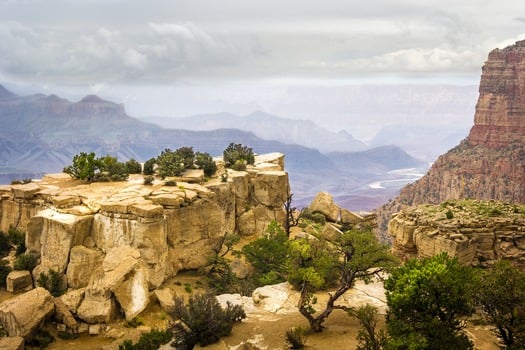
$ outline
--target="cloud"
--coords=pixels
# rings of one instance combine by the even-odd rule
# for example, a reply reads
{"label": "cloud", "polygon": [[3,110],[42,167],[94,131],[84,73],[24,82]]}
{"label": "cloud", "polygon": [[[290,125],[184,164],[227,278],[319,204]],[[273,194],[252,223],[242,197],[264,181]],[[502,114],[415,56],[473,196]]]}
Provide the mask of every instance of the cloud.
{"label": "cloud", "polygon": [[[497,4],[492,0],[485,0],[483,7],[472,1],[459,2],[451,0],[427,1],[404,0],[394,3],[384,0],[355,7],[342,0],[326,0],[321,7],[316,0],[291,0],[285,3],[275,0],[254,3],[235,0],[212,2],[200,0],[169,2],[153,0],[146,6],[139,0],[93,0],[83,3],[64,0],[54,0],[51,7],[37,1],[0,3],[0,74],[20,80],[43,80],[53,82],[74,82],[91,85],[101,82],[125,84],[168,84],[176,81],[241,80],[284,78],[312,78],[319,79],[371,74],[439,74],[445,72],[461,74],[477,74],[489,51],[498,44],[523,32],[523,17],[515,17],[519,4]],[[109,16],[125,4],[127,11],[117,18]]]}

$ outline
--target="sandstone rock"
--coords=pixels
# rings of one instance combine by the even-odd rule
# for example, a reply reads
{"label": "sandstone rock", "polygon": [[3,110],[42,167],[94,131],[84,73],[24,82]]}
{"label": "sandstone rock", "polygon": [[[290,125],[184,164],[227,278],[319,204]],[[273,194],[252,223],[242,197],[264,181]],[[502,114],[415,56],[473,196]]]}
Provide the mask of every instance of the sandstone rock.
{"label": "sandstone rock", "polygon": [[43,288],[37,286],[37,288],[8,300],[0,304],[0,324],[9,336],[19,336],[27,339],[33,334],[54,311],[54,307],[53,298],[49,292]]}
{"label": "sandstone rock", "polygon": [[0,340],[0,350],[24,350],[25,340],[21,337],[16,336],[14,337],[1,337]]}
{"label": "sandstone rock", "polygon": [[332,196],[328,193],[324,192],[319,192],[316,196],[312,201],[309,206],[309,210],[312,212],[317,212],[323,214],[327,220],[334,222],[339,221],[340,215],[340,208],[335,204]]}
{"label": "sandstone rock", "polygon": [[[460,201],[449,201],[441,205],[424,205],[405,208],[390,221],[388,226],[389,232],[393,239],[393,253],[404,259],[415,257],[425,258],[444,252],[453,257],[457,257],[461,264],[479,266],[490,266],[498,259],[514,260],[516,262],[525,255],[525,246],[521,245],[522,237],[516,233],[525,230],[525,220],[520,216],[521,210],[525,210],[525,207],[500,203],[493,201],[489,202],[472,200],[462,200]],[[442,213],[450,210],[452,219],[445,219]],[[502,213],[498,216],[490,216],[491,212]]]}
{"label": "sandstone rock", "polygon": [[11,293],[17,293],[23,291],[30,291],[33,287],[33,280],[30,271],[13,271],[8,274],[6,281],[7,291]]}
{"label": "sandstone rock", "polygon": [[105,327],[101,324],[92,324],[90,325],[89,326],[88,333],[91,335],[99,335],[103,332],[104,328]]}
{"label": "sandstone rock", "polygon": [[74,246],[70,252],[70,258],[66,273],[68,286],[75,289],[85,287],[87,286],[96,268],[101,265],[104,257],[101,251],[96,249],[92,249],[82,246]]}
{"label": "sandstone rock", "polygon": [[32,182],[27,184],[14,185],[11,187],[12,189],[13,194],[14,198],[19,199],[29,199],[33,198],[40,189],[40,188],[36,183]]}
{"label": "sandstone rock", "polygon": [[81,319],[89,324],[104,323],[109,323],[113,318],[116,313],[116,306],[113,300],[110,296],[97,294],[86,294],[79,307],[77,310],[77,316]]}
{"label": "sandstone rock", "polygon": [[27,250],[30,253],[35,253],[40,255],[40,263],[33,272],[33,276],[37,278],[41,272],[48,272],[49,268],[61,273],[65,272],[69,256],[70,249],[74,246],[82,244],[91,229],[92,221],[92,216],[82,217],[59,213],[51,209],[47,209],[40,212],[29,221],[26,240]]}
{"label": "sandstone rock", "polygon": [[59,322],[63,323],[66,327],[74,332],[78,329],[78,324],[76,320],[70,311],[68,307],[61,298],[57,297],[53,299],[55,310],[55,319]]}
{"label": "sandstone rock", "polygon": [[483,66],[473,127],[465,140],[435,161],[427,174],[417,181],[404,187],[396,199],[381,209],[380,217],[386,218],[392,211],[397,211],[407,205],[417,205],[425,203],[437,204],[451,199],[470,198],[487,200],[492,199],[514,203],[525,203],[525,159],[523,155],[525,151],[525,80],[525,52],[524,41],[519,41],[515,44],[503,49],[494,49]]}
{"label": "sandstone rock", "polygon": [[252,272],[253,274],[253,268],[250,264],[239,258],[234,258],[232,262],[231,260],[230,267],[231,269],[233,274],[238,278],[243,279],[247,278]]}
{"label": "sandstone rock", "polygon": [[330,241],[335,241],[341,237],[343,233],[342,231],[333,225],[329,223],[327,223],[324,227],[321,236],[326,239]]}
{"label": "sandstone rock", "polygon": [[273,208],[282,208],[283,205],[288,197],[289,192],[288,181],[288,174],[283,171],[261,171],[256,174],[253,184],[255,200],[265,206]]}
{"label": "sandstone rock", "polygon": [[80,288],[78,289],[71,289],[66,292],[66,293],[59,297],[62,301],[72,313],[76,314],[79,307],[84,298],[85,293],[85,289],[84,288]]}
{"label": "sandstone rock", "polygon": [[118,302],[125,314],[126,320],[130,321],[131,320],[142,312],[149,304],[149,293],[147,277],[144,269],[139,268],[130,276],[125,279],[121,285],[112,290]]}
{"label": "sandstone rock", "polygon": [[161,289],[155,289],[154,293],[161,306],[163,310],[167,312],[171,312],[173,309],[175,305],[174,300],[174,294],[171,289],[167,288],[163,288]]}

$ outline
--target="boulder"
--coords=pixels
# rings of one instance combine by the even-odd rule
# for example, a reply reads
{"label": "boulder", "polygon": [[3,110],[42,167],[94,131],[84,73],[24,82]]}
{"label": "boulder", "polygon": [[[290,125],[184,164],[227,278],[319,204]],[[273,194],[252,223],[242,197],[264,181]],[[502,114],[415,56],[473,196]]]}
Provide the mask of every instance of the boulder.
{"label": "boulder", "polygon": [[71,248],[77,245],[81,245],[89,233],[91,228],[93,216],[77,216],[69,214],[60,213],[52,209],[46,209],[41,211],[30,220],[27,231],[26,243],[28,252],[40,255],[40,264],[33,271],[33,276],[37,278],[41,272],[47,273],[50,268],[60,273],[64,273],[68,262]]}
{"label": "boulder", "polygon": [[174,294],[171,289],[167,288],[164,288],[160,289],[156,289],[154,292],[155,296],[156,296],[159,303],[164,311],[168,312],[172,311],[175,305],[174,300]]}
{"label": "boulder", "polygon": [[59,322],[63,323],[67,328],[75,332],[78,327],[78,323],[70,311],[68,307],[61,298],[58,297],[53,300],[55,307],[55,319]]}
{"label": "boulder", "polygon": [[[114,295],[120,306],[126,315],[126,319],[130,320],[144,310],[149,303],[149,292],[146,269],[141,265],[141,255],[139,250],[126,246],[112,248],[108,251],[104,259],[101,267],[94,273],[86,290],[85,297],[78,310],[78,316],[85,321],[91,324],[109,322],[113,315],[115,310],[112,295]],[[89,310],[94,307],[97,310]]]}
{"label": "boulder", "polygon": [[325,192],[319,192],[309,205],[309,210],[312,212],[316,212],[320,213],[324,215],[328,221],[335,222],[339,221],[340,215],[340,209],[334,202],[333,197],[329,193]]}
{"label": "boulder", "polygon": [[77,316],[82,320],[89,324],[104,323],[109,323],[113,318],[116,313],[116,306],[113,300],[110,295],[92,294],[86,294],[80,305],[77,310]]}
{"label": "boulder", "polygon": [[79,288],[81,289],[71,289],[61,296],[60,297],[60,298],[70,311],[71,312],[76,314],[79,307],[84,298],[85,293],[85,289],[83,288]]}
{"label": "boulder", "polygon": [[92,249],[82,246],[76,246],[71,249],[69,262],[66,273],[68,286],[75,289],[85,287],[87,286],[96,268],[101,265],[104,257],[101,251],[96,249]]}
{"label": "boulder", "polygon": [[126,278],[121,285],[112,290],[119,304],[124,311],[126,320],[130,321],[131,320],[142,312],[149,304],[149,292],[147,278],[145,270],[141,268],[133,271],[133,272],[130,276],[126,276]]}
{"label": "boulder", "polygon": [[271,208],[282,208],[289,195],[288,178],[287,172],[281,171],[261,171],[256,174],[253,183],[253,189],[256,202]]}
{"label": "boulder", "polygon": [[33,287],[33,280],[30,271],[23,270],[25,271],[13,271],[8,274],[6,281],[7,291],[11,293],[18,293],[24,291],[30,291]]}
{"label": "boulder", "polygon": [[24,338],[16,336],[17,337],[1,337],[0,340],[0,350],[24,350],[25,341]]}
{"label": "boulder", "polygon": [[54,310],[53,298],[47,290],[38,286],[37,288],[8,300],[0,304],[0,324],[9,336],[19,336],[28,339],[36,332],[48,317],[53,314]]}

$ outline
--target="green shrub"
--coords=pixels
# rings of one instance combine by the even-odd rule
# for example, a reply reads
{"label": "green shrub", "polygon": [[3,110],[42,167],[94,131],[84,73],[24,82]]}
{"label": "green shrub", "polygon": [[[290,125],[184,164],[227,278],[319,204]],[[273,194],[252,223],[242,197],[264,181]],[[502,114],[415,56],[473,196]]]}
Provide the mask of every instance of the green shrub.
{"label": "green shrub", "polygon": [[139,174],[142,172],[142,168],[141,164],[137,161],[135,159],[131,158],[125,164],[128,174]]}
{"label": "green shrub", "polygon": [[63,172],[69,174],[72,178],[83,180],[92,181],[95,175],[95,171],[97,170],[98,166],[98,161],[94,152],[88,153],[82,152],[79,154],[75,155],[72,161],[72,165],[68,166],[64,168]]}
{"label": "green shrub", "polygon": [[4,257],[7,256],[10,250],[11,246],[9,238],[4,232],[0,231],[0,257]]}
{"label": "green shrub", "polygon": [[27,184],[32,182],[32,179],[30,178],[25,178],[27,179],[23,179],[21,180],[15,179],[11,181],[11,185],[23,184]]}
{"label": "green shrub", "polygon": [[144,175],[144,185],[149,186],[149,185],[153,185],[154,180],[154,176],[150,175],[146,175],[145,177]]}
{"label": "green shrub", "polygon": [[37,263],[37,258],[33,255],[24,253],[24,254],[19,255],[16,259],[14,265],[14,270],[27,270],[31,271],[36,267]]}
{"label": "green shrub", "polygon": [[204,175],[208,177],[214,175],[217,170],[217,166],[210,154],[206,153],[197,152],[195,155],[195,165],[196,165],[204,171]]}
{"label": "green shrub", "polygon": [[226,167],[233,167],[236,163],[245,165],[250,164],[254,164],[255,158],[252,148],[245,146],[241,144],[230,143],[228,147],[223,151],[223,157]]}
{"label": "green shrub", "polygon": [[11,244],[16,246],[16,251],[15,255],[17,256],[25,252],[26,248],[25,241],[25,234],[23,231],[19,230],[12,226],[10,226],[8,232],[8,237]]}
{"label": "green shrub", "polygon": [[57,336],[58,334],[58,337],[64,340],[70,340],[77,339],[79,336],[79,334],[69,332],[65,331],[58,331]]}
{"label": "green shrub", "polygon": [[174,298],[175,305],[171,315],[174,319],[179,321],[172,325],[174,341],[170,344],[178,349],[192,349],[197,344],[204,346],[215,343],[222,337],[230,334],[234,323],[240,321],[246,317],[245,313],[241,306],[228,303],[226,308],[222,308],[215,296],[208,294],[203,294],[190,297],[186,305],[183,298]]}
{"label": "green shrub", "polygon": [[139,326],[144,325],[144,320],[140,317],[137,316],[131,320],[126,322],[124,325],[124,327],[129,328],[136,328]]}
{"label": "green shrub", "polygon": [[143,172],[144,175],[154,175],[154,169],[156,162],[156,158],[151,158],[144,163]]}
{"label": "green shrub", "polygon": [[153,329],[149,332],[145,333],[140,336],[139,341],[134,345],[131,340],[126,340],[118,346],[118,350],[157,350],[160,346],[168,343],[172,339],[172,335],[170,331],[164,330]]}
{"label": "green shrub", "polygon": [[445,213],[446,218],[450,220],[451,219],[453,219],[454,215],[450,209]]}
{"label": "green shrub", "polygon": [[11,271],[8,261],[4,260],[5,259],[0,259],[0,285],[1,287],[5,287],[6,285],[6,280],[7,276]]}
{"label": "green shrub", "polygon": [[65,291],[61,285],[62,275],[53,269],[48,269],[48,273],[42,272],[37,280],[38,285],[46,289],[55,297],[62,295]]}
{"label": "green shrub", "polygon": [[184,169],[188,169],[193,168],[195,158],[195,154],[192,147],[180,147],[174,152],[176,153],[181,157],[183,161],[183,165]]}
{"label": "green shrub", "polygon": [[185,283],[184,286],[184,290],[188,293],[192,293],[193,291],[193,289],[190,283]]}
{"label": "green shrub", "polygon": [[176,152],[172,151],[168,148],[161,152],[161,153],[157,158],[157,170],[159,175],[163,178],[173,176],[181,176],[185,168],[184,167],[184,159],[181,154]]}
{"label": "green shrub", "polygon": [[305,347],[306,343],[306,334],[305,330],[300,327],[294,327],[286,331],[286,340],[290,345],[290,349],[302,349]]}
{"label": "green shrub", "polygon": [[54,342],[55,338],[47,331],[43,329],[39,329],[33,336],[33,337],[26,341],[26,346],[28,345],[35,348],[44,349],[53,342]]}
{"label": "green shrub", "polygon": [[247,167],[247,164],[245,160],[238,160],[230,167],[234,170],[239,171],[245,171]]}
{"label": "green shrub", "polygon": [[177,186],[177,182],[173,180],[167,180],[169,181],[165,181],[164,185],[167,186]]}

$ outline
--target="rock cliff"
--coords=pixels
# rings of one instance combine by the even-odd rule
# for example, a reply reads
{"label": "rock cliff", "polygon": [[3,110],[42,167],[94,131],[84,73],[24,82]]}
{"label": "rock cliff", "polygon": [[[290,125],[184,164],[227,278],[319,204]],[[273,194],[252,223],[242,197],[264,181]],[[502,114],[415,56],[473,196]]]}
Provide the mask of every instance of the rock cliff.
{"label": "rock cliff", "polygon": [[[209,256],[219,249],[226,234],[235,232],[243,236],[252,236],[263,232],[269,222],[275,219],[282,223],[285,217],[283,206],[289,192],[288,174],[284,170],[284,157],[280,152],[256,157],[255,165],[246,171],[228,171],[228,179],[224,182],[218,177],[202,183],[177,181],[177,186],[166,186],[165,181],[157,180],[150,186],[144,185],[142,176],[134,175],[127,182],[87,183],[72,179],[66,174],[46,175],[41,182],[0,187],[0,230],[7,231],[10,225],[26,231],[27,253],[39,257],[39,265],[32,271],[35,281],[42,273],[52,269],[62,274],[70,290],[63,301],[79,319],[89,323],[107,322],[120,310],[131,320],[149,304],[149,291],[158,287],[168,278],[174,276],[178,271],[199,268],[205,265]],[[192,178],[197,181],[202,178],[202,173]],[[191,180],[191,175],[183,180]]]}
{"label": "rock cliff", "polygon": [[474,118],[474,124],[467,138],[457,146],[438,158],[426,175],[419,180],[403,188],[399,196],[379,210],[380,221],[383,229],[389,214],[409,205],[428,203],[439,203],[447,200],[465,198],[492,199],[516,203],[525,203],[525,41],[521,41],[504,49],[496,49],[491,52],[483,67],[479,90],[479,97]]}
{"label": "rock cliff", "polygon": [[477,266],[490,266],[497,260],[504,259],[514,261],[522,266],[525,262],[525,205],[514,205],[493,201],[467,200],[455,200],[436,205],[427,204],[404,209],[393,218],[388,225],[389,233],[393,238],[393,253],[405,259],[415,257],[422,258],[429,257],[444,252],[451,256],[457,257],[461,264]]}
{"label": "rock cliff", "polygon": [[491,52],[483,67],[479,90],[480,94],[476,107],[473,126],[467,138],[458,146],[439,158],[425,177],[411,185],[406,186],[401,192],[399,200],[405,204],[437,203],[450,199],[466,198],[493,199],[521,203],[525,203],[525,41],[521,41],[502,50],[496,49]]}

